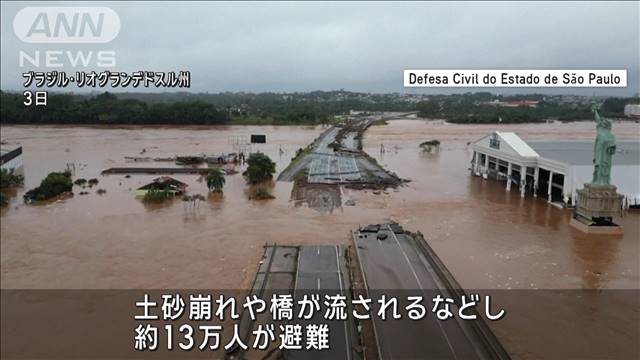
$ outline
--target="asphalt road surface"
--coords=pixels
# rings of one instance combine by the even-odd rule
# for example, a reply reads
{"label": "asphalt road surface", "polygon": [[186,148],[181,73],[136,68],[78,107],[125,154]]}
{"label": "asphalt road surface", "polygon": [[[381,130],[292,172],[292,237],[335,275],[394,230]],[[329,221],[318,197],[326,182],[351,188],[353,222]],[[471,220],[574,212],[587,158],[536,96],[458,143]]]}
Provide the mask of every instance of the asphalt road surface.
{"label": "asphalt road surface", "polygon": [[[400,298],[409,295],[425,297],[424,306],[430,308],[432,304],[431,300],[437,291],[442,291],[443,286],[426,257],[415,245],[412,238],[403,233],[394,233],[388,225],[383,225],[378,232],[363,232],[357,231],[353,233],[359,260],[370,297],[377,298],[383,294]],[[438,320],[433,312],[428,312],[421,321],[414,321],[407,318],[383,321],[377,316],[372,316],[377,345],[381,359],[431,358],[436,359],[491,359],[480,340],[474,338],[474,334],[463,320],[455,318],[444,321]],[[372,306],[376,312],[379,308]],[[448,294],[443,293],[443,298]],[[455,312],[458,308],[452,308]]]}
{"label": "asphalt road surface", "polygon": [[295,178],[295,174],[305,169],[308,170],[307,182],[311,184],[344,184],[360,182],[368,182],[373,180],[394,182],[394,178],[378,165],[367,158],[358,150],[357,127],[367,127],[378,118],[376,117],[369,117],[364,119],[352,120],[357,126],[345,134],[341,141],[342,147],[345,151],[336,151],[329,145],[336,141],[340,128],[334,126],[322,133],[314,143],[310,153],[299,159],[286,170],[279,175],[278,180],[283,181],[291,181]]}
{"label": "asphalt road surface", "polygon": [[292,359],[350,359],[359,358],[354,352],[353,344],[358,342],[358,335],[350,311],[346,311],[347,321],[331,320],[326,320],[323,304],[327,296],[341,295],[345,297],[345,303],[350,305],[350,288],[348,272],[345,262],[344,248],[340,246],[324,246],[304,246],[300,247],[295,288],[295,296],[296,300],[302,299],[306,294],[309,299],[316,294],[319,295],[321,311],[316,313],[311,319],[296,321],[304,327],[308,324],[328,324],[329,332],[329,349],[320,351],[314,350],[305,350],[287,351],[286,357]]}

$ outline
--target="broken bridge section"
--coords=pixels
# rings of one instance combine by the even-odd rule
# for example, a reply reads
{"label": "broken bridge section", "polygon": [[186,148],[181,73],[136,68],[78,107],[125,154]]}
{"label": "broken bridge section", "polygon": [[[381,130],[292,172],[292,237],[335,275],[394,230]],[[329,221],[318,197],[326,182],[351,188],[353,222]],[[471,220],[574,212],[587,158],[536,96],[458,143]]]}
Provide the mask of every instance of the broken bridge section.
{"label": "broken bridge section", "polygon": [[[510,359],[509,355],[479,314],[472,308],[470,312],[478,315],[475,320],[463,320],[456,316],[444,321],[431,314],[414,321],[405,316],[400,319],[388,318],[384,320],[379,316],[380,304],[377,299],[397,297],[399,308],[406,308],[407,296],[420,296],[426,301],[425,306],[437,295],[453,299],[460,299],[466,294],[421,235],[407,232],[397,224],[368,225],[352,232],[354,246],[319,245],[315,246],[287,246],[267,245],[251,292],[268,302],[273,293],[290,294],[294,301],[294,319],[275,323],[277,328],[280,324],[292,324],[301,326],[325,324],[329,329],[329,350],[301,350],[279,349],[279,340],[272,344],[268,355],[247,353],[262,358],[311,359],[363,359],[366,352],[368,358],[391,359],[426,358],[449,359]],[[245,311],[242,316],[241,325],[246,342],[258,324],[274,323],[268,313],[252,322]],[[362,315],[362,311],[353,307],[354,292],[361,295],[363,291],[371,301],[368,320],[357,320],[353,310]],[[343,319],[327,318],[328,304],[333,296],[340,296],[344,302],[346,315]],[[312,312],[309,318],[300,317],[300,299],[315,297],[319,302],[319,311]],[[255,358],[241,351],[233,354],[232,358]],[[451,304],[451,312],[457,312],[460,304]]]}
{"label": "broken bridge section", "polygon": [[[422,237],[408,233],[395,223],[394,224],[370,225],[353,232],[353,238],[365,284],[370,298],[378,298],[383,295],[387,297],[396,296],[401,299],[403,295],[421,296],[425,299],[430,299],[440,293],[443,297],[460,298],[464,293],[443,264]],[[421,358],[458,359],[506,359],[510,358],[498,340],[480,317],[473,321],[465,321],[456,317],[443,321],[434,316],[425,316],[420,322],[407,319],[382,321],[379,316],[371,316],[380,359]],[[372,306],[371,314],[378,311],[380,307]]]}
{"label": "broken bridge section", "polygon": [[351,287],[346,259],[346,246],[322,245],[318,246],[301,246],[299,255],[294,298],[298,301],[305,297],[318,296],[321,303],[327,300],[326,296],[332,297],[338,295],[343,296],[346,306],[346,320],[325,320],[325,312],[317,312],[308,320],[296,320],[304,329],[307,324],[327,324],[329,328],[329,340],[330,348],[322,351],[287,351],[285,358],[294,359],[362,359],[362,354],[358,352],[360,348],[359,334],[354,320],[351,315]]}
{"label": "broken bridge section", "polygon": [[[347,320],[326,320],[324,311],[316,311],[310,319],[298,319],[299,308],[294,305],[294,320],[286,322],[273,322],[267,311],[262,318],[252,321],[247,311],[242,312],[240,324],[244,344],[251,343],[251,333],[260,324],[275,323],[277,328],[280,324],[300,324],[304,330],[307,324],[327,324],[329,329],[329,340],[330,348],[321,351],[304,349],[300,350],[278,349],[277,344],[271,347],[268,357],[291,359],[362,359],[359,335],[355,322],[351,315],[351,287],[346,255],[346,247],[333,245],[305,246],[289,246],[267,245],[249,296],[255,295],[269,302],[273,294],[291,294],[295,304],[305,297],[309,298],[316,296],[322,308],[327,296],[341,295],[347,305]],[[231,350],[226,358],[233,359],[252,358],[252,350],[244,351],[237,348]],[[258,354],[258,358],[264,357]]]}

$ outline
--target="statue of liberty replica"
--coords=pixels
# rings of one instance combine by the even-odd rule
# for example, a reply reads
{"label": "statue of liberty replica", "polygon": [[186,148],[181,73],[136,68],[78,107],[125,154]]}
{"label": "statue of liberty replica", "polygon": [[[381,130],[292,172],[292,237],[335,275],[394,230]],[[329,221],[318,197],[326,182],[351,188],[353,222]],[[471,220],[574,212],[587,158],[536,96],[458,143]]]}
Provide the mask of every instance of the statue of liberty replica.
{"label": "statue of liberty replica", "polygon": [[595,105],[592,109],[595,117],[597,134],[594,146],[593,163],[594,167],[592,181],[585,184],[583,189],[577,190],[577,198],[576,207],[571,225],[587,233],[616,234],[622,233],[621,228],[613,222],[613,217],[622,213],[622,200],[623,196],[617,193],[617,186],[610,184],[612,161],[616,151],[616,141],[612,131],[612,125],[611,120],[602,117],[598,114],[598,109]]}

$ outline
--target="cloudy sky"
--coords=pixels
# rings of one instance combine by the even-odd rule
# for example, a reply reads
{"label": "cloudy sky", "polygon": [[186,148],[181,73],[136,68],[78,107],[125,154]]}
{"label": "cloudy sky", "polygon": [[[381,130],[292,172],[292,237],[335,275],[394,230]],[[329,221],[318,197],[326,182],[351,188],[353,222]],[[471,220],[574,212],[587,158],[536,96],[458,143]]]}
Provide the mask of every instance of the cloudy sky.
{"label": "cloudy sky", "polygon": [[[87,2],[87,6],[107,5],[119,15],[121,27],[118,37],[106,44],[38,45],[22,42],[15,34],[13,24],[16,13],[25,6],[58,6],[66,3],[3,2],[1,6],[1,89],[21,89],[21,71],[35,70],[31,65],[21,68],[18,61],[20,50],[32,55],[35,50],[116,51],[117,71],[153,70],[158,71],[190,70],[192,74],[192,91],[218,92],[223,91],[303,91],[340,89],[375,92],[410,92],[402,87],[402,70],[410,68],[552,69],[628,69],[629,88],[623,89],[569,89],[571,93],[614,95],[630,95],[639,92],[640,64],[640,2],[476,2],[360,2],[338,3],[312,2],[260,2],[248,3],[206,2],[177,3],[167,2]],[[561,92],[547,89],[518,89],[511,92]],[[77,71],[66,65],[64,70]]]}

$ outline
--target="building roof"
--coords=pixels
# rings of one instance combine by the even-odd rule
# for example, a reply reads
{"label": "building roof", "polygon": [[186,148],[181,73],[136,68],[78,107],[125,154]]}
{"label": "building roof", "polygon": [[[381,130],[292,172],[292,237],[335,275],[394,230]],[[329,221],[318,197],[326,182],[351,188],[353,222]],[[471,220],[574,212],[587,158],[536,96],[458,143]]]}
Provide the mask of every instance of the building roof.
{"label": "building roof", "polygon": [[537,100],[508,100],[510,101],[506,101],[503,103],[518,105],[536,105],[540,102]]}
{"label": "building roof", "polygon": [[137,189],[140,190],[158,189],[165,190],[169,189],[180,190],[184,190],[187,186],[187,184],[168,176],[163,176],[153,180],[152,182],[145,185]]}
{"label": "building roof", "polygon": [[537,157],[538,153],[533,149],[523,140],[519,136],[513,132],[500,132],[496,131],[496,134],[499,136],[512,148],[521,156],[526,157]]}
{"label": "building roof", "polygon": [[8,148],[0,148],[0,164],[4,164],[21,155],[22,155],[22,148],[23,147],[19,146],[18,147]]}
{"label": "building roof", "polygon": [[[584,141],[578,140],[540,141],[532,141],[527,142],[530,147],[542,157],[554,160],[563,163],[573,165],[593,165],[593,158],[594,140]],[[617,148],[616,153],[613,157],[613,165],[640,165],[640,141],[616,141]]]}
{"label": "building roof", "polygon": [[18,149],[22,147],[20,146],[5,146],[5,144],[3,144],[1,148],[0,146],[0,154],[3,155],[9,153]]}

